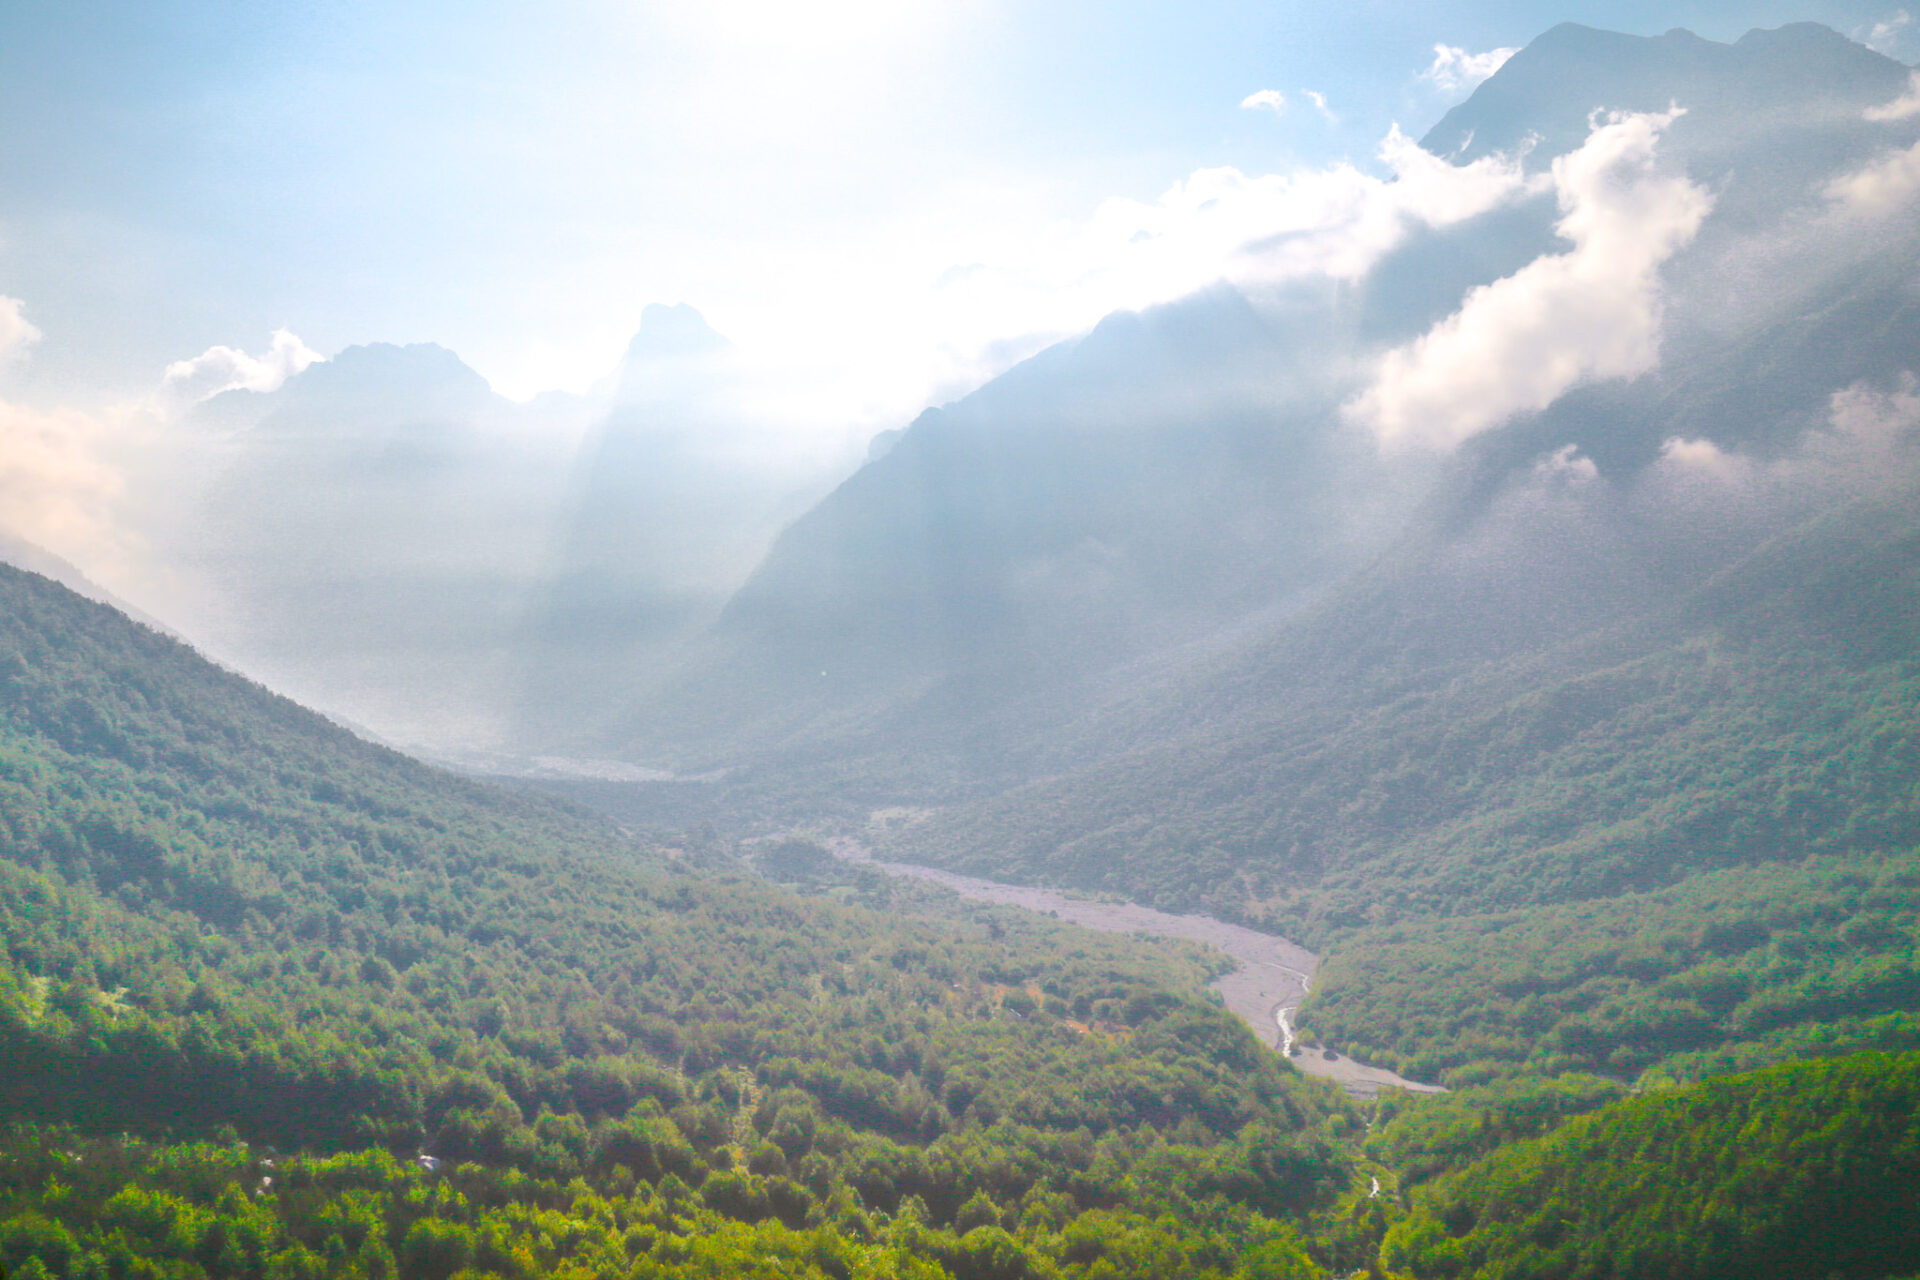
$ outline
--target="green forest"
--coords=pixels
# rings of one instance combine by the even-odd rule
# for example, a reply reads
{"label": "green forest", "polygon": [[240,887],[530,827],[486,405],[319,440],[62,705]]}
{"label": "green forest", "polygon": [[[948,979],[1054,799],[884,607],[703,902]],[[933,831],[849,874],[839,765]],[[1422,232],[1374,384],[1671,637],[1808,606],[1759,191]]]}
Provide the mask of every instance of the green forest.
{"label": "green forest", "polygon": [[0,1265],[21,1276],[741,1275],[1295,1275],[1366,1253],[1377,1230],[1355,1213],[1359,1116],[1338,1092],[1301,1080],[1201,990],[1220,962],[1196,948],[1089,935],[1014,911],[962,919],[798,897],[766,884],[717,848],[642,846],[593,816],[448,777],[380,750],[43,580],[5,570],[0,896],[0,1095],[10,1127],[0,1175]]}
{"label": "green forest", "polygon": [[1794,1064],[1649,1094],[1570,1122],[1547,1137],[1515,1144],[1423,1188],[1413,1213],[1390,1229],[1380,1257],[1387,1269],[1425,1276],[1482,1276],[1504,1280],[1600,1280],[1618,1277],[1879,1277],[1910,1273],[1920,1250],[1920,1112],[1920,1055],[1867,1053],[1829,1061]]}
{"label": "green forest", "polygon": [[640,835],[566,802],[455,778],[373,745],[40,578],[0,570],[0,1108],[0,1269],[13,1280],[637,1277],[1030,1278],[1812,1274],[1891,1276],[1913,1271],[1916,1241],[1870,1229],[1915,1194],[1920,1031],[1913,1021],[1916,855],[1813,852],[1591,902],[1345,927],[1304,1019],[1329,1044],[1455,1087],[1447,1096],[1356,1101],[1264,1048],[1206,986],[1231,962],[1195,944],[1089,932],[844,865],[800,837],[742,846],[708,832]]}
{"label": "green forest", "polygon": [[1246,649],[1140,679],[1100,713],[1058,728],[1024,786],[940,809],[889,836],[896,853],[979,875],[1112,891],[1167,907],[1202,907],[1320,942],[1345,929],[1413,917],[1491,912],[1654,889],[1715,868],[1911,847],[1920,837],[1920,519],[1910,486],[1892,500],[1859,502],[1781,530],[1687,591],[1628,600],[1560,636],[1533,636],[1528,615],[1450,598],[1437,618],[1407,603],[1433,565],[1388,565]]}

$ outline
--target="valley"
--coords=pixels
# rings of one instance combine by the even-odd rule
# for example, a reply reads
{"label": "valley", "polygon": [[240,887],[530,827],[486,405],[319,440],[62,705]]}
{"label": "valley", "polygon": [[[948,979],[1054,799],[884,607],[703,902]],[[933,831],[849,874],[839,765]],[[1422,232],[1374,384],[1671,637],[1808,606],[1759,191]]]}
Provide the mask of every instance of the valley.
{"label": "valley", "polygon": [[[675,253],[725,246],[713,316],[640,290],[592,323],[612,363],[568,389],[508,396],[478,370],[506,368],[497,338],[468,360],[413,331],[476,263],[407,282],[395,340],[208,348],[123,405],[64,404],[34,362],[73,313],[0,295],[0,1280],[1912,1280],[1920,1269],[1920,78],[1900,21],[1633,35],[1550,21],[1482,54],[1438,43],[1430,71],[1386,82],[1370,152],[1294,153],[1359,109],[1275,78],[1194,110],[1219,151],[1155,200],[1114,195],[1002,261],[959,225],[1028,203],[975,171],[915,196],[956,226],[847,212],[838,168],[777,188],[760,168],[825,136],[849,165],[866,145],[783,103],[704,169],[671,171],[662,143],[726,95],[638,104],[599,82],[563,143],[488,128],[487,171],[524,151],[593,156],[595,198],[712,201]],[[354,288],[515,205],[546,211],[508,257],[566,243],[586,255],[518,305],[556,325],[647,237],[533,184],[420,222],[414,247],[336,274]],[[769,9],[729,23],[780,30],[744,62],[655,29],[657,43],[710,70],[853,54],[825,8],[811,44]],[[900,181],[978,120],[911,121],[892,106]],[[459,40],[425,83],[537,113],[511,82],[468,73]],[[831,228],[818,243],[727,237],[769,209]],[[602,33],[622,91],[678,66]],[[544,58],[594,24],[571,10],[528,46]],[[1137,187],[1171,132],[1127,142]],[[781,325],[754,309],[768,289],[806,297]],[[17,235],[52,251],[0,208],[0,271]],[[1277,173],[1232,168],[1232,154],[1295,156]],[[288,172],[329,152],[293,132]],[[890,309],[927,276],[925,313]]]}
{"label": "valley", "polygon": [[1302,1043],[1296,1051],[1288,1022],[1306,996],[1321,957],[1281,938],[1200,915],[1176,915],[1126,902],[1109,902],[1077,897],[1050,890],[999,883],[918,865],[875,860],[869,850],[847,838],[829,839],[825,846],[838,858],[900,877],[935,883],[971,900],[1009,905],[1096,931],[1182,938],[1225,953],[1236,965],[1209,985],[1262,1042],[1276,1050],[1304,1074],[1333,1081],[1355,1098],[1371,1098],[1388,1088],[1420,1093],[1445,1092],[1437,1086],[1408,1081],[1393,1072],[1364,1064],[1314,1043]]}

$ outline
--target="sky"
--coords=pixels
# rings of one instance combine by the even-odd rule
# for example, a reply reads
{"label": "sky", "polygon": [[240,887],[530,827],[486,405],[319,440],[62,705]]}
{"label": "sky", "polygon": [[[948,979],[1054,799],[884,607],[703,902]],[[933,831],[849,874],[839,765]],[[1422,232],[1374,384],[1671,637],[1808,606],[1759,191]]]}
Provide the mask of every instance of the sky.
{"label": "sky", "polygon": [[[1920,63],[1920,0],[1351,3],[936,0],[552,0],[538,7],[485,0],[305,0],[292,4],[11,0],[0,8],[0,529],[48,549],[222,658],[312,702],[379,719],[347,694],[421,684],[385,652],[409,609],[450,584],[560,574],[581,492],[618,420],[645,441],[622,502],[666,540],[732,549],[695,594],[717,609],[786,521],[860,464],[871,440],[1111,313],[1184,297],[1224,278],[1249,287],[1360,280],[1410,238],[1527,201],[1555,201],[1561,245],[1484,289],[1416,340],[1368,356],[1340,413],[1389,450],[1442,450],[1589,380],[1632,377],[1659,362],[1663,268],[1710,216],[1715,194],[1665,170],[1658,153],[1670,115],[1614,120],[1546,174],[1500,152],[1456,164],[1416,141],[1517,49],[1565,20],[1650,36],[1681,26],[1714,41],[1793,21],[1820,21],[1907,64]],[[294,384],[262,432],[205,400],[228,388],[274,392],[291,376],[368,343],[440,344],[522,408],[468,399],[441,473],[400,484],[380,468],[419,444],[449,360],[368,351]],[[1863,213],[1911,207],[1919,146],[1853,175],[1844,202]],[[654,566],[666,591],[670,553],[629,528],[612,560]],[[432,583],[378,586],[402,552],[441,573]],[[485,627],[444,608],[432,636],[472,635],[481,662]],[[668,327],[628,353],[646,315]],[[508,590],[472,592],[497,614]],[[1896,126],[1920,108],[1887,103]],[[380,385],[378,411],[353,399]]]}
{"label": "sky", "polygon": [[589,386],[613,367],[647,303],[692,303],[723,333],[788,374],[777,382],[796,420],[879,426],[969,387],[1043,341],[1217,275],[1208,236],[1144,265],[1129,244],[1206,215],[1225,171],[1254,178],[1349,166],[1377,174],[1390,127],[1418,137],[1509,50],[1563,19],[1649,34],[1682,25],[1715,40],[1791,20],[1820,20],[1908,62],[1920,61],[1920,28],[1886,0],[1653,3],[1140,3],[836,0],[801,6],[770,0],[558,0],[542,6],[426,3],[16,0],[0,9],[0,289],[38,336],[0,369],[0,394],[42,410],[106,404],[151,392],[167,366],[219,346],[260,357],[282,329],[320,356],[366,341],[443,343],[510,397]]}

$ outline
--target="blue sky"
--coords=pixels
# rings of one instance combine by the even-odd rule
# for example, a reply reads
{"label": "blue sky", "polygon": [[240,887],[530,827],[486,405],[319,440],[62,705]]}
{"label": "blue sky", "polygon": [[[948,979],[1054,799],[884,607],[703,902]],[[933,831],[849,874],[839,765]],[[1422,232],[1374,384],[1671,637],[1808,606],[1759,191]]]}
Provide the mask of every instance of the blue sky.
{"label": "blue sky", "polygon": [[[1085,286],[1101,226],[1139,215],[1194,172],[1226,167],[1257,177],[1351,164],[1379,174],[1378,147],[1394,122],[1417,137],[1459,96],[1422,77],[1440,43],[1474,54],[1521,44],[1563,19],[1647,34],[1683,25],[1716,40],[1792,20],[1820,20],[1910,63],[1920,60],[1920,32],[1889,2],[1721,3],[1135,3],[837,0],[802,6],[763,0],[427,4],[318,0],[294,5],[14,0],[0,12],[0,285],[41,336],[0,370],[0,394],[29,403],[106,402],[151,388],[167,364],[222,344],[258,353],[283,326],[323,355],[365,340],[443,342],[511,395],[586,384],[612,366],[648,302],[690,302],[743,345],[818,371],[811,413],[878,423],[965,385],[1028,344],[1176,284],[1182,265],[1161,263],[1154,280]],[[957,301],[950,286],[983,271],[1002,283]],[[1240,104],[1263,89],[1280,95],[1282,110]]]}

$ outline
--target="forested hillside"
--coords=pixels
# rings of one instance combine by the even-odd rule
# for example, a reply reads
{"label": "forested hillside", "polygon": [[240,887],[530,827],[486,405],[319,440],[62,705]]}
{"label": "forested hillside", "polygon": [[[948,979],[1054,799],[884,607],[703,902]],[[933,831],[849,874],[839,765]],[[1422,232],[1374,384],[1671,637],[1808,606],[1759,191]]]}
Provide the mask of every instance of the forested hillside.
{"label": "forested hillside", "polygon": [[[1901,848],[1920,838],[1915,680],[1920,673],[1920,536],[1909,486],[1891,500],[1850,505],[1785,531],[1661,607],[1615,625],[1595,618],[1564,642],[1540,647],[1515,639],[1537,602],[1498,566],[1406,571],[1280,635],[1272,648],[1134,698],[1135,706],[1178,700],[1157,722],[1166,739],[992,799],[943,811],[901,833],[899,847],[985,875],[1033,875],[1231,910],[1258,903],[1289,928],[1315,931],[1417,915],[1492,910],[1651,888],[1712,867],[1838,851]],[[1554,546],[1540,546],[1543,577],[1573,568]],[[1107,719],[1128,723],[1125,703]]]}
{"label": "forested hillside", "polygon": [[698,878],[662,867],[699,851],[644,852],[596,819],[443,775],[371,746],[43,578],[1,570],[6,848],[0,867],[0,1105],[11,1128],[0,1178],[0,1262],[26,1276],[443,1276],[472,1263],[493,1274],[739,1275],[750,1264],[794,1275],[1109,1274],[1242,1274],[1261,1255],[1308,1266],[1294,1241],[1311,1228],[1320,1251],[1354,1175],[1346,1104],[1301,1080],[1199,990],[1214,962],[1195,950],[1090,937],[1017,914],[949,923],[795,898],[736,872],[715,852]]}
{"label": "forested hillside", "polygon": [[1520,1143],[1416,1193],[1414,1214],[1390,1232],[1381,1259],[1391,1271],[1422,1277],[1464,1276],[1564,1280],[1641,1277],[1880,1277],[1910,1272],[1920,1254],[1920,1222],[1911,1211],[1920,1181],[1920,1055],[1863,1054],[1843,1060],[1778,1068],[1622,1102],[1537,1141]]}
{"label": "forested hillside", "polygon": [[[731,697],[764,721],[719,714],[683,757],[732,770],[702,800],[731,795],[737,813],[812,815],[907,861],[1208,911],[1289,935],[1330,955],[1300,1024],[1335,1048],[1489,1097],[1557,1080],[1592,1096],[1805,1057],[1914,1047],[1920,749],[1920,305],[1910,285],[1920,232],[1912,202],[1849,203],[1857,185],[1920,146],[1920,115],[1904,107],[1910,69],[1825,28],[1797,24],[1721,45],[1679,30],[1651,40],[1562,25],[1513,57],[1422,141],[1456,167],[1512,151],[1535,195],[1408,239],[1349,292],[1208,293],[1104,325],[910,427],[895,446],[789,531],[714,632],[700,671],[660,706],[691,718]],[[1630,377],[1591,378],[1434,451],[1360,445],[1338,351],[1365,353],[1464,321],[1476,297],[1581,259],[1568,173],[1614,111],[1663,113],[1648,172],[1693,184],[1706,212],[1657,276],[1658,359]],[[1340,506],[1356,491],[1395,495],[1387,509]]]}

